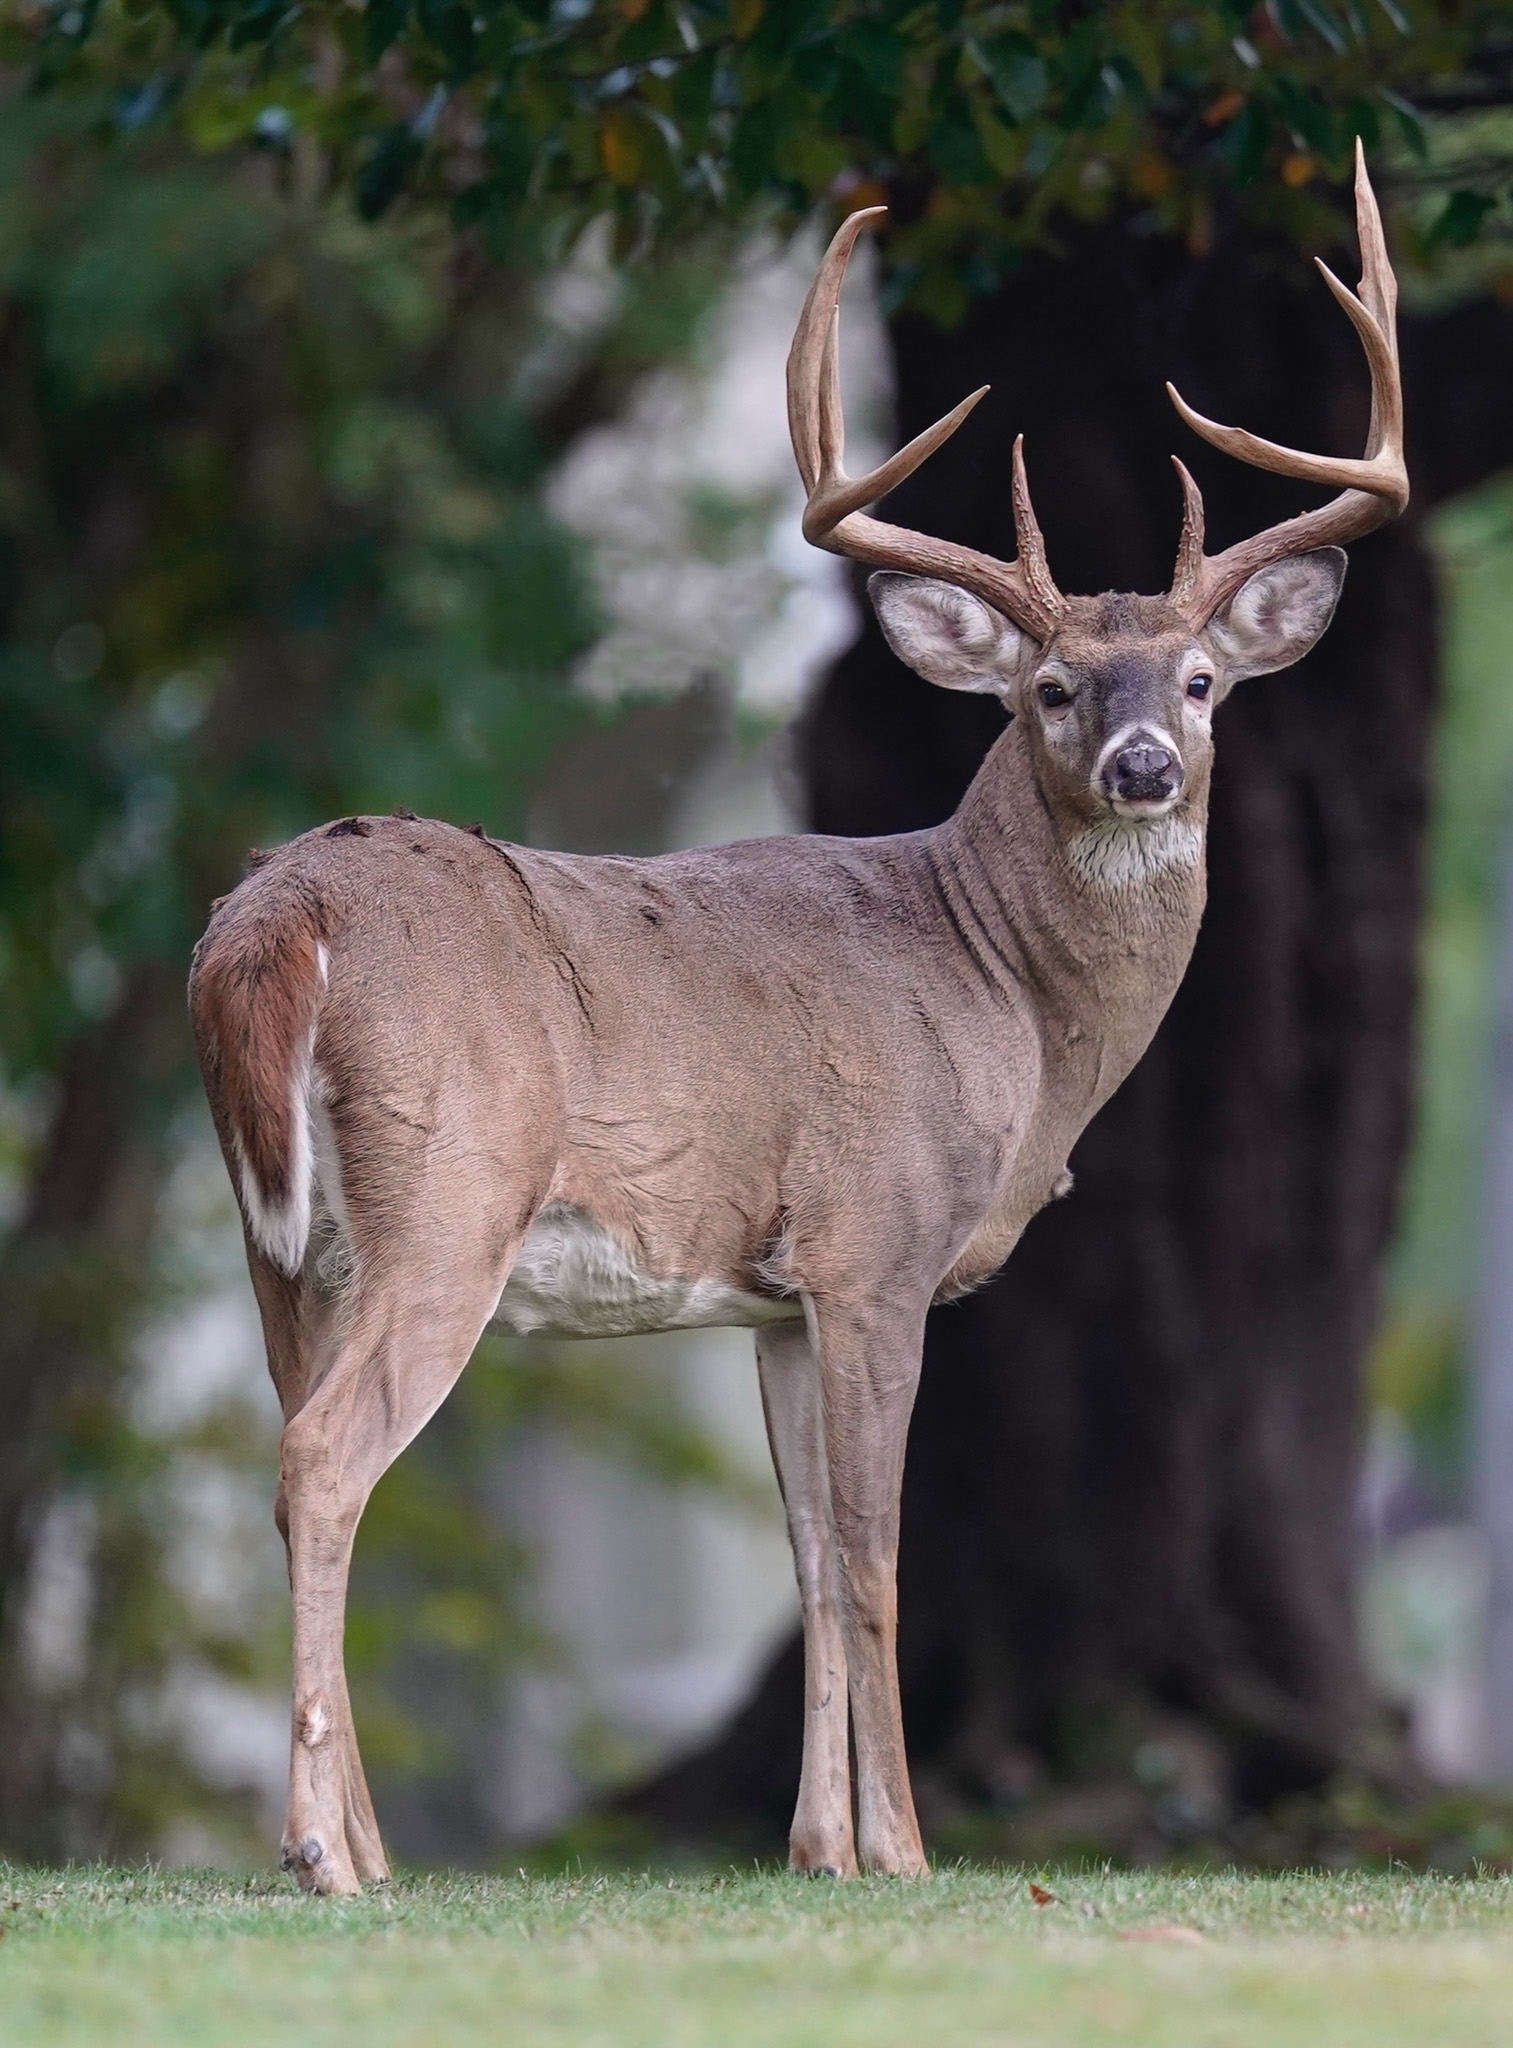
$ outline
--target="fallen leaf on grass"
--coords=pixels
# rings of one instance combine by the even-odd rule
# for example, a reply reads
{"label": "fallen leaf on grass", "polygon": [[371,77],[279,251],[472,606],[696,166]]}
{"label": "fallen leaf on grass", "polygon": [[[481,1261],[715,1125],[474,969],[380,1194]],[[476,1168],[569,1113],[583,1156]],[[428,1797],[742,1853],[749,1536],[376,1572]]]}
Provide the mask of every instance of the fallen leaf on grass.
{"label": "fallen leaf on grass", "polygon": [[1170,1942],[1188,1945],[1205,1945],[1205,1937],[1198,1929],[1179,1924],[1164,1924],[1123,1930],[1118,1937],[1123,1940],[1149,1942]]}
{"label": "fallen leaf on grass", "polygon": [[1045,1907],[1064,1903],[1054,1893],[1037,1883],[1032,1881],[1028,1886],[1032,1900],[1037,1907]]}

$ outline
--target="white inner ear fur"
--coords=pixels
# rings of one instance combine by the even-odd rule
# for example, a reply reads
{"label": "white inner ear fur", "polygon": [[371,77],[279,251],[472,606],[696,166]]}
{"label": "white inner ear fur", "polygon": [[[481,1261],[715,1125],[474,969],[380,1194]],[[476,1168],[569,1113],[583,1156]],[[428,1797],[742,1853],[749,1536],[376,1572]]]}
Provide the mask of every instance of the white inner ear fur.
{"label": "white inner ear fur", "polygon": [[1312,648],[1330,623],[1344,579],[1347,558],[1340,548],[1327,548],[1281,561],[1255,572],[1239,590],[1225,614],[1211,622],[1199,638],[1217,655],[1225,685],[1252,676],[1270,673],[1291,666]]}
{"label": "white inner ear fur", "polygon": [[868,592],[887,640],[900,659],[926,680],[949,689],[1006,695],[1020,676],[1040,655],[1037,644],[1001,614],[961,588],[947,582],[895,572],[879,572],[869,577]]}

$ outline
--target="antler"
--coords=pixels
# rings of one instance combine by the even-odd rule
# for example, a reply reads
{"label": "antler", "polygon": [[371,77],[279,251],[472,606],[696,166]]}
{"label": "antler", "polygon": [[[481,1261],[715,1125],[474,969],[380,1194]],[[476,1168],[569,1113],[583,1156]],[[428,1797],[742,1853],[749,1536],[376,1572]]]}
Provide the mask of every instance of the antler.
{"label": "antler", "polygon": [[1013,508],[1019,553],[1016,561],[1006,563],[970,549],[876,520],[861,510],[895,488],[949,438],[990,387],[983,386],[869,475],[852,480],[843,470],[844,428],[839,385],[838,336],[840,290],[852,248],[862,230],[888,210],[879,206],[852,213],[834,236],[801,312],[787,364],[788,411],[794,453],[808,496],[802,531],[813,544],[872,566],[936,576],[971,591],[1044,642],[1065,610],[1065,601],[1051,577],[1028,493],[1020,436],[1013,454]]}
{"label": "antler", "polygon": [[1371,371],[1372,407],[1365,457],[1358,459],[1321,457],[1283,447],[1243,430],[1216,424],[1191,409],[1169,382],[1166,390],[1184,421],[1207,441],[1246,462],[1279,474],[1342,487],[1340,495],[1324,506],[1284,522],[1211,558],[1203,553],[1204,515],[1201,494],[1185,466],[1174,458],[1184,496],[1183,526],[1170,599],[1199,628],[1208,621],[1257,570],[1284,558],[1359,538],[1400,514],[1408,504],[1409,486],[1403,455],[1403,408],[1395,329],[1397,286],[1387,255],[1380,217],[1359,139],[1356,145],[1355,192],[1362,270],[1359,296],[1350,292],[1321,261],[1317,267],[1360,335]]}

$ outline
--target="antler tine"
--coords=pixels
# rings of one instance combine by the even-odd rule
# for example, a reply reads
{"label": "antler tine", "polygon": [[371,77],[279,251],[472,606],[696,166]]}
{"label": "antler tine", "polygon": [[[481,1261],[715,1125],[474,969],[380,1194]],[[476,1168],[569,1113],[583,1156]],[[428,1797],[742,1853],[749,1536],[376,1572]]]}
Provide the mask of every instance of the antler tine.
{"label": "antler tine", "polygon": [[1322,457],[1271,442],[1242,429],[1219,425],[1190,408],[1169,382],[1167,390],[1182,420],[1205,440],[1253,466],[1303,480],[1340,486],[1340,495],[1324,506],[1273,527],[1211,558],[1202,555],[1202,502],[1196,486],[1179,462],[1184,494],[1184,524],[1170,600],[1201,626],[1259,569],[1281,559],[1361,537],[1402,512],[1410,493],[1403,453],[1403,409],[1395,330],[1396,282],[1388,259],[1380,215],[1357,139],[1355,190],[1362,271],[1359,295],[1350,291],[1321,261],[1317,267],[1363,341],[1371,377],[1372,405],[1366,452],[1362,458]]}
{"label": "antler tine", "polygon": [[813,491],[827,468],[838,468],[843,450],[837,368],[833,346],[838,323],[839,293],[854,242],[869,223],[887,212],[882,206],[851,213],[832,239],[801,310],[787,364],[787,390],[790,431],[794,452],[806,490]]}
{"label": "antler tine", "polygon": [[833,238],[802,310],[788,362],[789,413],[795,452],[809,497],[803,524],[807,539],[824,546],[824,534],[844,518],[887,494],[923,463],[952,434],[990,387],[982,387],[868,475],[852,480],[844,471],[844,424],[839,385],[839,298],[851,251],[863,228],[888,211],[880,206],[853,212]]}
{"label": "antler tine", "polygon": [[1023,454],[1024,438],[1022,433],[1015,438],[1012,461],[1012,502],[1017,548],[1017,565],[1032,594],[1048,611],[1057,612],[1064,602],[1049,570],[1043,539],[1030,497]]}
{"label": "antler tine", "polygon": [[[1395,364],[1397,355],[1395,322],[1398,297],[1397,282],[1389,260],[1378,204],[1367,173],[1363,144],[1356,138],[1355,187],[1358,238],[1363,266],[1359,294],[1374,322],[1387,339]],[[1330,277],[1330,282],[1338,288],[1338,281]],[[1368,454],[1378,452],[1368,445]]]}
{"label": "antler tine", "polygon": [[800,314],[787,364],[788,412],[795,458],[808,496],[802,531],[811,543],[871,565],[937,576],[970,590],[1044,641],[1060,616],[1065,602],[1051,577],[1025,483],[1019,444],[1014,457],[1014,509],[1021,554],[1011,563],[865,516],[863,508],[891,492],[955,432],[990,387],[984,385],[868,475],[852,480],[844,471],[844,427],[839,382],[839,298],[849,257],[860,232],[887,211],[876,206],[851,214],[832,239]]}
{"label": "antler tine", "polygon": [[1171,600],[1179,609],[1185,609],[1196,597],[1204,561],[1205,513],[1203,499],[1195,480],[1180,459],[1174,456],[1172,460],[1178,475],[1183,497],[1183,520],[1173,581],[1170,594]]}

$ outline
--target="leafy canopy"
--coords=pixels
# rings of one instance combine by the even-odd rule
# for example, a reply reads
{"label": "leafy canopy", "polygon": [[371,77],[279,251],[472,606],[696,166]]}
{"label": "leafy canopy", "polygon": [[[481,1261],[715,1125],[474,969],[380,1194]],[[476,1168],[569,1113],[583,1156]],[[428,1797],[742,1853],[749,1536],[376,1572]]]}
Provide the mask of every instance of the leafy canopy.
{"label": "leafy canopy", "polygon": [[0,941],[0,1070],[12,1079],[48,1072],[81,1026],[112,1013],[135,978],[185,959],[211,896],[234,880],[247,844],[285,836],[332,812],[406,804],[520,823],[529,777],[583,716],[565,689],[566,668],[593,631],[571,547],[539,506],[531,420],[508,378],[531,333],[506,282],[470,289],[453,274],[450,234],[418,213],[364,229],[342,204],[283,195],[236,151],[207,159],[173,136],[110,135],[100,100],[81,93],[12,104],[0,129],[0,335],[8,368],[6,445],[0,458]]}
{"label": "leafy canopy", "polygon": [[[999,277],[1021,243],[1047,234],[1056,218],[1130,203],[1158,226],[1200,236],[1219,195],[1240,191],[1306,239],[1325,230],[1311,186],[1344,170],[1353,138],[1419,149],[1423,109],[1508,98],[1513,25],[1495,0],[1061,0],[488,0],[301,0],[88,0],[41,9],[31,0],[11,17],[38,84],[61,80],[102,32],[137,65],[153,109],[170,103],[203,141],[251,137],[279,149],[308,134],[335,152],[364,212],[376,217],[407,187],[447,192],[460,223],[483,223],[499,241],[547,221],[562,233],[607,210],[618,220],[622,253],[714,215],[763,208],[793,217],[821,201],[894,199],[893,260],[903,287],[946,314]],[[1459,233],[1488,195],[1456,192],[1450,229]]]}

